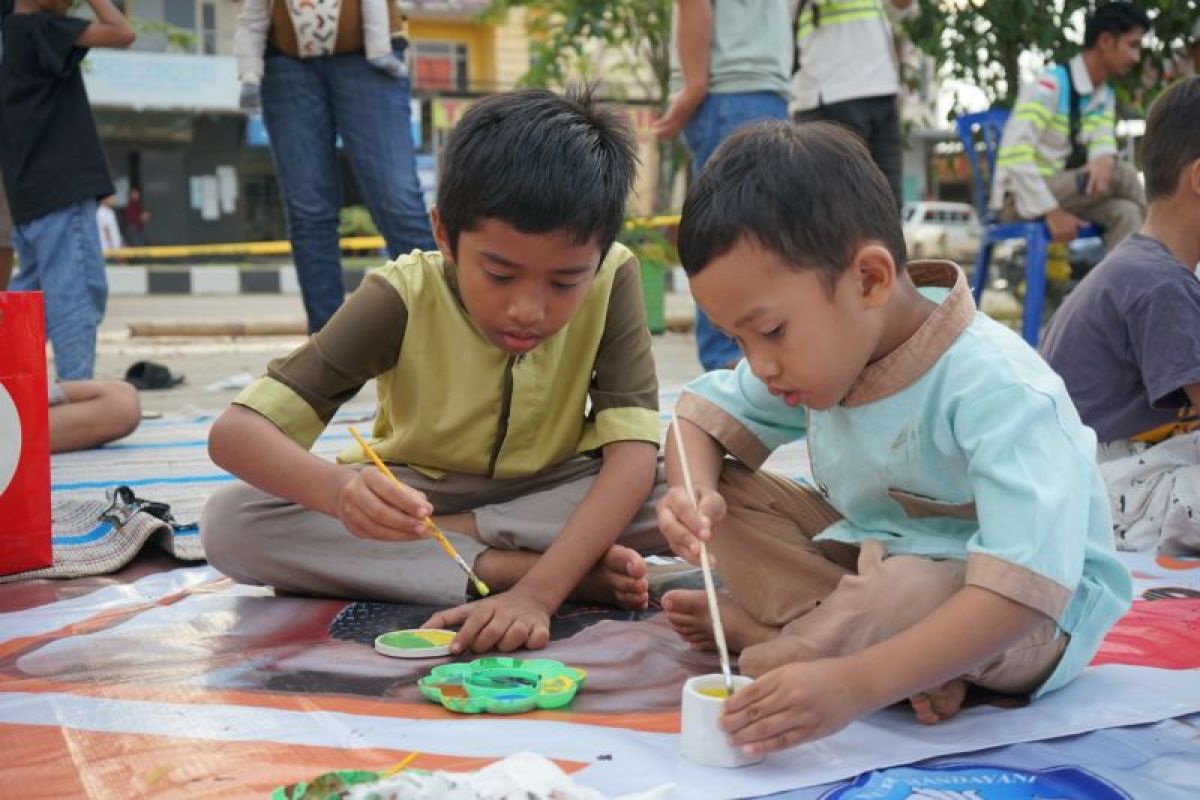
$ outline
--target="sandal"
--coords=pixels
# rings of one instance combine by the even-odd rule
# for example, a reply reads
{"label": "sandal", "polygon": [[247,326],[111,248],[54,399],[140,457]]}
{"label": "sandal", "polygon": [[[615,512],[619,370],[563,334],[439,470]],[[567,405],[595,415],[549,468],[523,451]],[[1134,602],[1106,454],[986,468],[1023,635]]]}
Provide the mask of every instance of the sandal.
{"label": "sandal", "polygon": [[139,390],[153,390],[168,389],[183,383],[185,379],[185,375],[173,375],[169,369],[164,365],[149,361],[139,361],[130,366],[125,375],[124,379]]}

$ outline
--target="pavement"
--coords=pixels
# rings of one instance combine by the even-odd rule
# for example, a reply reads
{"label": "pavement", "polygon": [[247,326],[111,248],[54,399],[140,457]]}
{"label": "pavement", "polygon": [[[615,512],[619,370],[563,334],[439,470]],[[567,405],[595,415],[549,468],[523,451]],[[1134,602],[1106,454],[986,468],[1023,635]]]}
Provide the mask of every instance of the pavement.
{"label": "pavement", "polygon": [[[181,295],[112,296],[98,336],[96,378],[121,379],[129,366],[139,360],[156,361],[187,377],[184,383],[172,389],[141,392],[143,410],[171,414],[222,410],[237,393],[238,388],[205,388],[240,375],[261,375],[271,359],[285,355],[306,341],[302,335],[255,336],[132,336],[130,326],[144,323],[193,321],[199,323],[280,323],[279,327],[302,325],[304,316],[300,298],[295,295],[247,295],[225,296]],[[669,333],[653,336],[653,346],[661,385],[679,385],[701,373],[691,333]],[[687,293],[667,292],[667,319],[690,318],[694,306]],[[373,398],[373,384],[367,384],[359,398]]]}

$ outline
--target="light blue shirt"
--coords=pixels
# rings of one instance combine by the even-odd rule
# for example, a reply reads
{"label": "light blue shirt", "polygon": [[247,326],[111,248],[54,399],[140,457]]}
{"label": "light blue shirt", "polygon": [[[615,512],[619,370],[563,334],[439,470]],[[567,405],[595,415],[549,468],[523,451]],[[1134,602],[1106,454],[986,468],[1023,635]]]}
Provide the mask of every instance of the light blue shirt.
{"label": "light blue shirt", "polygon": [[923,347],[929,368],[897,382],[896,372],[911,368],[912,358],[871,365],[843,403],[823,412],[789,407],[752,374],[745,360],[733,371],[713,371],[690,383],[685,390],[721,408],[763,447],[749,459],[761,463],[759,456],[806,435],[816,487],[844,518],[816,538],[856,544],[868,539],[884,540],[889,554],[967,561],[966,583],[986,588],[1050,615],[1071,638],[1057,669],[1037,691],[1038,695],[1065,685],[1087,666],[1109,628],[1129,607],[1133,590],[1129,573],[1115,553],[1107,494],[1095,461],[1096,435],[1082,424],[1061,380],[1019,336],[972,309],[958,309],[961,333],[955,334],[947,305],[971,301],[960,276],[954,292],[921,290],[943,306],[904,347]]}

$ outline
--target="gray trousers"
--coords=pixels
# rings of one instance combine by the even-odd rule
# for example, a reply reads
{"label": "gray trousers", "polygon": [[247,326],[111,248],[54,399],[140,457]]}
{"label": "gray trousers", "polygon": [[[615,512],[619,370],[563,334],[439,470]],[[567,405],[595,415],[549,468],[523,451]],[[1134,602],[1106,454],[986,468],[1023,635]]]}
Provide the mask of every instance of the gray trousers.
{"label": "gray trousers", "polygon": [[[1048,177],[1045,182],[1063,210],[1104,227],[1105,250],[1110,252],[1118,244],[1141,227],[1147,209],[1144,190],[1133,168],[1126,162],[1118,161],[1107,193],[1091,198],[1079,190],[1080,180],[1086,181],[1086,167],[1062,171]],[[1019,218],[1010,197],[1001,214],[1003,220],[1011,221]]]}
{"label": "gray trousers", "polygon": [[[199,528],[209,564],[240,583],[263,585],[298,594],[436,605],[455,605],[467,600],[468,579],[433,539],[402,542],[372,540],[354,536],[335,518],[238,482],[214,492],[205,505]],[[480,539],[445,529],[446,536],[469,565],[486,549],[546,551],[588,491],[603,461],[581,457],[526,478],[496,479],[452,473],[437,481],[402,465],[390,467],[403,482],[427,495],[438,516],[473,511]],[[666,489],[660,465],[656,487],[618,541],[646,555],[670,551],[658,528],[653,507]]]}

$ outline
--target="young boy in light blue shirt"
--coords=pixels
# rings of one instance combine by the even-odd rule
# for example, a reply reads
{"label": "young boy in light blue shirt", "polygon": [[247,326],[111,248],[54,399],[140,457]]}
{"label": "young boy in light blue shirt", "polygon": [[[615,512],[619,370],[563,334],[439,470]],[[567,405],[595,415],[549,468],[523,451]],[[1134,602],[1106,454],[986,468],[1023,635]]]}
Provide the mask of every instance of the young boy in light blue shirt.
{"label": "young boy in light blue shirt", "polygon": [[[737,339],[747,357],[736,370],[712,372],[690,384],[676,406],[696,494],[696,506],[681,486],[680,455],[667,437],[670,490],[659,506],[659,524],[676,552],[695,561],[701,538],[709,541],[723,584],[722,615],[731,648],[740,651],[740,669],[757,680],[728,701],[722,723],[734,742],[757,754],[822,737],[879,708],[909,697],[920,721],[934,723],[957,712],[970,683],[1002,692],[1042,694],[1076,678],[1131,600],[1131,580],[1113,548],[1107,497],[1095,462],[1096,436],[1082,424],[1061,381],[1018,336],[975,311],[962,272],[950,262],[906,262],[900,223],[887,183],[859,140],[833,125],[762,123],[740,132],[723,145],[689,191],[680,228],[680,253],[694,296],[715,324]],[[697,647],[711,646],[711,627],[702,592],[675,591],[663,599],[674,628]],[[757,470],[771,450],[807,435],[816,490]]]}

